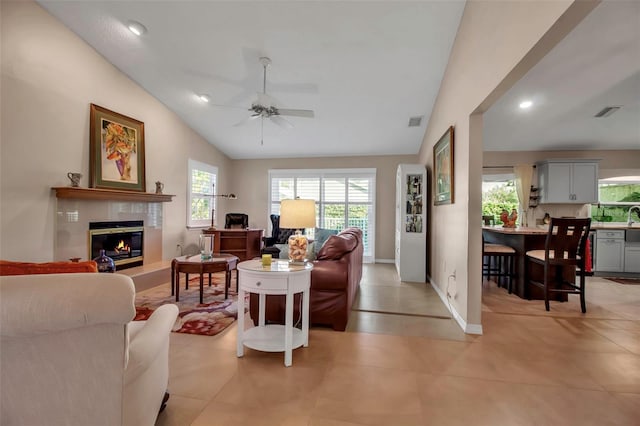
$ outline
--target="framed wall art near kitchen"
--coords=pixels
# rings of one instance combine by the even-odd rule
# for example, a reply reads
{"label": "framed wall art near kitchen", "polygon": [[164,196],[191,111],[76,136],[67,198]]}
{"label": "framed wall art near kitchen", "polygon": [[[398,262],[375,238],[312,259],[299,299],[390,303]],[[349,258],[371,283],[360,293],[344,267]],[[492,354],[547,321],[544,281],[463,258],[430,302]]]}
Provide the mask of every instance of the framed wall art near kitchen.
{"label": "framed wall art near kitchen", "polygon": [[454,202],[454,127],[450,126],[444,134],[434,146],[433,150],[434,166],[434,205],[451,204]]}
{"label": "framed wall art near kitchen", "polygon": [[90,186],[94,188],[113,189],[146,192],[145,174],[144,123],[91,103],[90,112]]}

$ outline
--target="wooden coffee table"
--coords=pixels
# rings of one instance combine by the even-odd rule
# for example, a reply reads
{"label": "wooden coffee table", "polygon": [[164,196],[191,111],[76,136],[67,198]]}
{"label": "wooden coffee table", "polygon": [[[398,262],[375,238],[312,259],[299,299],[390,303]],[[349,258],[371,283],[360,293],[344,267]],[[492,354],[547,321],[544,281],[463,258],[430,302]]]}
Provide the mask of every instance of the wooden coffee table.
{"label": "wooden coffee table", "polygon": [[[203,296],[204,286],[203,277],[205,273],[209,273],[209,285],[211,285],[211,274],[215,272],[225,272],[225,299],[228,298],[228,292],[231,282],[231,271],[235,269],[239,260],[237,256],[226,254],[213,254],[212,258],[203,260],[200,254],[195,255],[177,257],[173,259],[171,265],[171,276],[172,296],[175,291],[176,301],[179,301],[179,292],[180,288],[179,281],[179,276],[181,272],[186,274],[186,280],[188,286],[188,274],[193,273],[199,274],[200,278],[199,282],[200,288],[200,304],[203,304]],[[238,286],[238,278],[236,275],[236,289]]]}

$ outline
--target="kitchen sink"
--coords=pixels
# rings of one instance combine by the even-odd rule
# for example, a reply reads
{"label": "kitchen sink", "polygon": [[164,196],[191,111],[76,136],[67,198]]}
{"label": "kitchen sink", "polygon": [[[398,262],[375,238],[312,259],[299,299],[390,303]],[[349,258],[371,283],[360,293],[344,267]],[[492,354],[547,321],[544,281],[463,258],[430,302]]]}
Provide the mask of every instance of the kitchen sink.
{"label": "kitchen sink", "polygon": [[625,233],[625,241],[628,242],[640,242],[640,229],[627,229]]}

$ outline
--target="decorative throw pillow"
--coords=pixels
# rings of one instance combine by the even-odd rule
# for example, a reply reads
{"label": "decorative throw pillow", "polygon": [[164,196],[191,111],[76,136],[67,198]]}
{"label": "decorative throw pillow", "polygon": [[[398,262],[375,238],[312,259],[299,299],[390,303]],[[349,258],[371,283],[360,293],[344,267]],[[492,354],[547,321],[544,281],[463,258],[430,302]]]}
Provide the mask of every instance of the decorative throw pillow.
{"label": "decorative throw pillow", "polygon": [[313,247],[313,257],[316,258],[319,251],[327,240],[331,235],[338,235],[338,230],[320,228],[316,228],[315,233]]}
{"label": "decorative throw pillow", "polygon": [[18,275],[41,274],[67,273],[98,272],[97,265],[94,260],[80,262],[60,261],[39,263],[25,262],[20,262],[0,260],[0,276]]}
{"label": "decorative throw pillow", "polygon": [[343,233],[336,235],[331,235],[326,241],[322,247],[318,252],[316,258],[318,260],[337,260],[341,258],[346,254],[354,250],[357,245],[357,238],[350,233]]}

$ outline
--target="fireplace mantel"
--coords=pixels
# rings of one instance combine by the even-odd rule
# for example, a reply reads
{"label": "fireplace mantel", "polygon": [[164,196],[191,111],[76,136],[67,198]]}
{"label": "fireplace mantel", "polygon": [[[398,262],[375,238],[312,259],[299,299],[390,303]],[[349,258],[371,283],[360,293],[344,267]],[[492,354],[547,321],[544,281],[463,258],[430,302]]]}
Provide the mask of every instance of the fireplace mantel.
{"label": "fireplace mantel", "polygon": [[174,195],[139,192],[107,189],[88,188],[78,187],[53,187],[57,198],[66,198],[92,200],[114,200],[138,202],[171,202]]}

